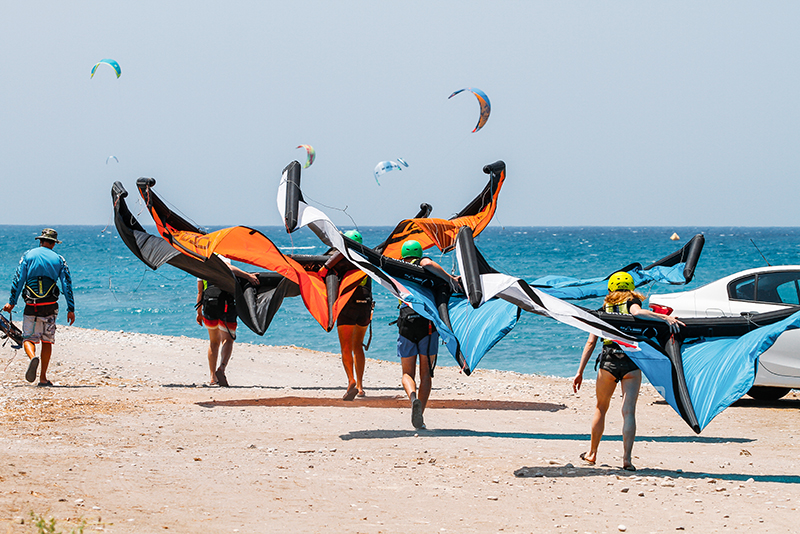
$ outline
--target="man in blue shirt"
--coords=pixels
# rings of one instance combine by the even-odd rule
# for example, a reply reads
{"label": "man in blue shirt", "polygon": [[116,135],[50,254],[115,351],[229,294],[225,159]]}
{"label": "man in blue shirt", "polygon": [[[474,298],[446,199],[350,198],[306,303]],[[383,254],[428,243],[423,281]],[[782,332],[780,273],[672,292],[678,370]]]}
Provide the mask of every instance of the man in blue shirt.
{"label": "man in blue shirt", "polygon": [[34,239],[39,240],[40,246],[26,252],[21,259],[13,280],[9,302],[3,306],[3,311],[11,312],[15,306],[21,293],[26,305],[23,314],[23,345],[30,362],[26,375],[26,380],[31,383],[36,379],[37,371],[40,361],[35,352],[35,344],[42,342],[41,357],[41,369],[38,386],[53,386],[46,376],[55,336],[59,293],[56,282],[60,281],[62,290],[67,302],[67,319],[71,326],[75,320],[75,309],[70,274],[65,259],[52,250],[59,241],[55,230],[46,227],[39,236]]}

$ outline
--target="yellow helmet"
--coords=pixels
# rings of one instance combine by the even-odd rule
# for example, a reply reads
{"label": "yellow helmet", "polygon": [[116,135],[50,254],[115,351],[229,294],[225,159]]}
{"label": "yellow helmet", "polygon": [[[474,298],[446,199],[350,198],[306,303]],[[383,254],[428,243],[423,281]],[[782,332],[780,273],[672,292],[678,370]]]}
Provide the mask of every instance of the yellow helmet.
{"label": "yellow helmet", "polygon": [[635,284],[633,278],[629,273],[623,271],[612,274],[608,281],[608,290],[611,292],[624,290],[633,291],[635,288]]}

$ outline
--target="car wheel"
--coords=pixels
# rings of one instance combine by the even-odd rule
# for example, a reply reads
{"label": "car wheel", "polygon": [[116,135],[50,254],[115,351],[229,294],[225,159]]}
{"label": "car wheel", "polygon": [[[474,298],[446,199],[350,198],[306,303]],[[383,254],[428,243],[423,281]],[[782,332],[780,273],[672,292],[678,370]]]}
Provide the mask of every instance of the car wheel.
{"label": "car wheel", "polygon": [[780,399],[789,393],[791,390],[790,388],[761,386],[753,386],[746,394],[754,399],[764,401],[775,401]]}

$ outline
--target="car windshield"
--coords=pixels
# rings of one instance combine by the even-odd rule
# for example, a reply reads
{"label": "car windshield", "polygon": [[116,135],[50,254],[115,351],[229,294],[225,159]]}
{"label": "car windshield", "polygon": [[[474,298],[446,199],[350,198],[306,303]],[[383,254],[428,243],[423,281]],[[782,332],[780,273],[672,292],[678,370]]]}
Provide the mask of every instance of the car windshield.
{"label": "car windshield", "polygon": [[792,271],[788,272],[781,272],[763,273],[736,280],[729,284],[729,295],[731,299],[780,304],[800,305],[800,271]]}

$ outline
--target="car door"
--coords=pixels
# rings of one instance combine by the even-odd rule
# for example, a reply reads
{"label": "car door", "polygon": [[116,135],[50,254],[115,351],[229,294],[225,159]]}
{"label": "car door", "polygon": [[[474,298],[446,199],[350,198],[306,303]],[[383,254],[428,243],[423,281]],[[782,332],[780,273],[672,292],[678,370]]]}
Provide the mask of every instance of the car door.
{"label": "car door", "polygon": [[731,281],[728,285],[730,315],[739,315],[743,313],[761,313],[783,309],[789,306],[800,306],[800,271],[773,271],[753,274]]}

